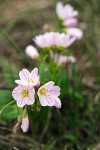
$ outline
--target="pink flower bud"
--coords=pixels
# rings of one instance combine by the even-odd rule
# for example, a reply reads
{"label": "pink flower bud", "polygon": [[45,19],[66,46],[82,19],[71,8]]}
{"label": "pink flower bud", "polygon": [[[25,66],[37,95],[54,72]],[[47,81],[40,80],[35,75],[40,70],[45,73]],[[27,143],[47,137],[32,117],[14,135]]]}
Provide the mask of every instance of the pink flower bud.
{"label": "pink flower bud", "polygon": [[28,56],[33,59],[34,59],[34,58],[39,56],[39,54],[37,50],[34,46],[30,45],[28,47],[27,45],[25,52],[27,55]]}
{"label": "pink flower bud", "polygon": [[23,132],[27,132],[29,128],[29,120],[27,115],[26,117],[22,118],[22,121],[21,128]]}
{"label": "pink flower bud", "polygon": [[77,24],[78,20],[75,18],[70,18],[72,19],[68,19],[64,21],[64,25],[67,27],[75,27]]}

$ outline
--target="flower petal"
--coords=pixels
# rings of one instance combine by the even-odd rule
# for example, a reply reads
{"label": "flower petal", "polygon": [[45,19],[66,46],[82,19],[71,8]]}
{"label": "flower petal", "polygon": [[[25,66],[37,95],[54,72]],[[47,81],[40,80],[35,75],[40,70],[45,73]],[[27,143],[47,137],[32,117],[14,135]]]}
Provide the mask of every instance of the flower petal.
{"label": "flower petal", "polygon": [[55,104],[55,100],[51,95],[49,96],[44,97],[46,98],[47,104],[49,106],[54,106]]}
{"label": "flower petal", "polygon": [[34,68],[31,72],[30,77],[30,79],[33,79],[37,77],[38,75],[38,68]]}
{"label": "flower petal", "polygon": [[40,104],[43,106],[47,106],[47,102],[45,96],[40,96],[42,97],[39,97]]}
{"label": "flower petal", "polygon": [[57,98],[60,94],[60,87],[56,86],[53,86],[53,87],[49,89],[49,94],[53,96],[57,96]]}
{"label": "flower petal", "polygon": [[34,104],[35,101],[34,96],[34,95],[30,96],[29,96],[27,100],[27,105],[31,105]]}
{"label": "flower petal", "polygon": [[18,101],[17,99],[17,104],[19,108],[20,106],[20,108],[26,105],[26,100],[22,98],[21,97]]}
{"label": "flower petal", "polygon": [[42,87],[51,88],[54,84],[54,82],[53,81],[49,81],[49,82],[42,86]]}
{"label": "flower petal", "polygon": [[21,80],[25,80],[25,81],[29,79],[30,72],[26,69],[21,69],[23,70],[19,72],[19,75]]}

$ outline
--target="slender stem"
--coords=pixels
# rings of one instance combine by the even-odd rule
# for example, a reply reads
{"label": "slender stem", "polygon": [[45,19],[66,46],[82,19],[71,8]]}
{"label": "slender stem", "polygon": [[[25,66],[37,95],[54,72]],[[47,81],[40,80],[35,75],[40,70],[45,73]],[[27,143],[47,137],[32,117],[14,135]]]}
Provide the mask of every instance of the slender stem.
{"label": "slender stem", "polygon": [[1,117],[1,116],[4,110],[16,101],[12,101],[10,102],[3,107],[0,111],[0,119]]}

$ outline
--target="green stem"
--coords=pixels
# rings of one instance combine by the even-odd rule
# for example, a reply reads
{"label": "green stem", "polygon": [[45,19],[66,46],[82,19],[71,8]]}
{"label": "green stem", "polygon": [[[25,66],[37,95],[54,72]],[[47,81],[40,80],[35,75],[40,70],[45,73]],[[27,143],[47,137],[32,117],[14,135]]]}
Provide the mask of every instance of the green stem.
{"label": "green stem", "polygon": [[0,119],[1,117],[1,116],[4,110],[16,101],[12,101],[10,102],[3,107],[0,111]]}

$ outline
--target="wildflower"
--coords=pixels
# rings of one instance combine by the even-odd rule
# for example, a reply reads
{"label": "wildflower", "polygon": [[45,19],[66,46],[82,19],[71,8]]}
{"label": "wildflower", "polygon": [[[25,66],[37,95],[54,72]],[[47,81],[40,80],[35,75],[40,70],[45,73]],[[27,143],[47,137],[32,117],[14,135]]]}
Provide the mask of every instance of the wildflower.
{"label": "wildflower", "polygon": [[64,33],[52,32],[48,32],[42,35],[36,36],[35,39],[33,39],[38,46],[42,48],[51,48],[52,50],[52,46],[59,47],[57,48],[62,47],[62,48],[65,47],[63,48],[70,46],[75,40],[76,39],[72,37],[71,39],[70,35]]}
{"label": "wildflower", "polygon": [[16,83],[19,84],[27,86],[34,86],[34,87],[38,85],[39,85],[40,81],[39,80],[38,72],[38,68],[34,68],[31,72],[31,73],[26,69],[21,69],[23,70],[19,72],[19,74],[20,80],[15,80]]}
{"label": "wildflower", "polygon": [[30,45],[28,47],[27,45],[25,52],[27,55],[28,56],[33,59],[38,57],[39,55],[38,51],[37,50],[34,46]]}
{"label": "wildflower", "polygon": [[27,132],[29,127],[29,120],[27,115],[26,117],[22,118],[22,121],[21,128],[23,132]]}
{"label": "wildflower", "polygon": [[59,98],[58,97],[60,94],[60,88],[58,86],[54,86],[54,82],[52,81],[49,82],[42,86],[38,89],[38,93],[40,104],[43,106],[54,106],[58,108],[61,108],[61,102]]}
{"label": "wildflower", "polygon": [[35,92],[34,88],[30,86],[19,85],[13,90],[12,95],[13,97],[17,102],[18,107],[22,107],[26,105],[27,104],[28,105],[32,105],[34,102],[34,96]]}
{"label": "wildflower", "polygon": [[72,37],[74,37],[78,40],[82,39],[83,35],[83,33],[81,29],[77,28],[69,28],[65,31]]}
{"label": "wildflower", "polygon": [[57,14],[60,19],[64,20],[76,17],[78,16],[78,11],[77,10],[73,10],[75,9],[70,5],[68,4],[64,6],[61,2],[60,2],[57,3],[56,12]]}
{"label": "wildflower", "polygon": [[35,39],[33,39],[38,46],[42,48],[50,47],[51,46],[56,44],[57,42],[57,38],[59,35],[59,33],[55,32],[46,32],[45,34],[41,35],[35,37]]}
{"label": "wildflower", "polygon": [[61,33],[58,39],[58,41],[57,46],[60,47],[64,47],[65,48],[70,46],[75,40],[75,38],[74,37],[70,38],[70,35],[63,33]]}

